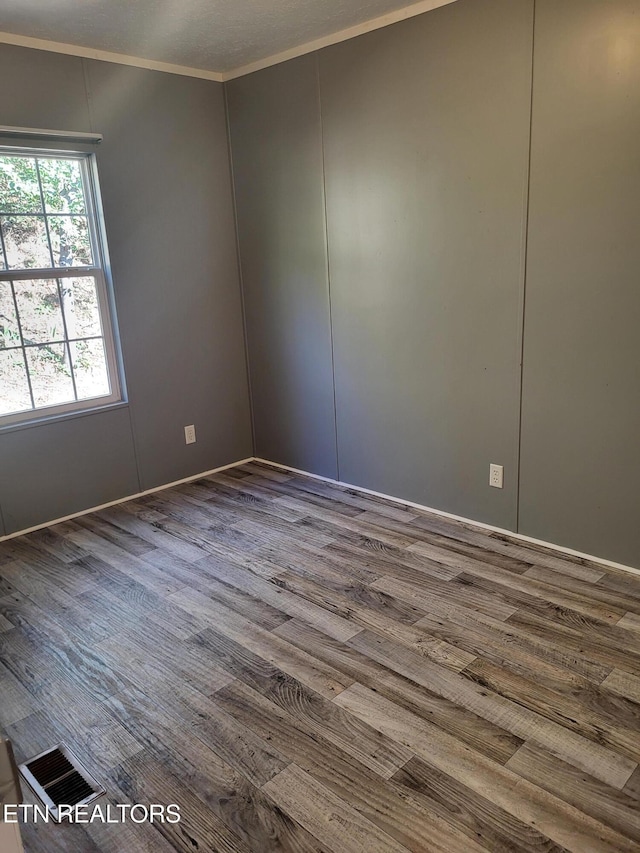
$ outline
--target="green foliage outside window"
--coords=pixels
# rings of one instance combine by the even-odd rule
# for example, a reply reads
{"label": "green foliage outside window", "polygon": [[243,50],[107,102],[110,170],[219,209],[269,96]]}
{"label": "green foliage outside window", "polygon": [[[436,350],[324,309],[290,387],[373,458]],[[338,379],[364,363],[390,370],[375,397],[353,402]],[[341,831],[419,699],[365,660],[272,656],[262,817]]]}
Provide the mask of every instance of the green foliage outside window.
{"label": "green foliage outside window", "polygon": [[[80,158],[41,155],[0,154],[0,416],[13,413],[108,395],[110,386],[96,277],[91,268],[95,265],[85,184]],[[89,268],[72,276],[60,272],[80,267]],[[32,278],[23,278],[23,271],[40,271]]]}

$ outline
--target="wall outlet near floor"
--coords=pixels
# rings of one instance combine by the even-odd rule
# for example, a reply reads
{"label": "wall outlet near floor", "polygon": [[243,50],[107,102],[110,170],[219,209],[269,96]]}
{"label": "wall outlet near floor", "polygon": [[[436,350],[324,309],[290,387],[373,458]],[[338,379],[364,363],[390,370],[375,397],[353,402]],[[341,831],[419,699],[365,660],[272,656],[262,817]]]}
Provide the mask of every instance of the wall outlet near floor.
{"label": "wall outlet near floor", "polygon": [[503,487],[503,480],[504,470],[502,465],[490,464],[490,472],[489,485],[492,487],[502,489]]}
{"label": "wall outlet near floor", "polygon": [[189,425],[184,427],[185,441],[186,445],[196,443],[196,433],[194,425]]}

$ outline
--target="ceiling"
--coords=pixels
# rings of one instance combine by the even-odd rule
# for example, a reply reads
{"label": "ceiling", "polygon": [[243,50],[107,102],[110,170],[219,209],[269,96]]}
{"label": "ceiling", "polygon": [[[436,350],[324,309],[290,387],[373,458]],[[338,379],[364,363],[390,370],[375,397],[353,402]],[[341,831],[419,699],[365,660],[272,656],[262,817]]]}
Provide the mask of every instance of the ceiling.
{"label": "ceiling", "polygon": [[[17,36],[47,40],[81,48],[117,53],[152,61],[225,74],[333,34],[408,7],[406,0],[0,0],[0,31]],[[379,26],[453,0],[423,0],[408,9],[375,24]]]}

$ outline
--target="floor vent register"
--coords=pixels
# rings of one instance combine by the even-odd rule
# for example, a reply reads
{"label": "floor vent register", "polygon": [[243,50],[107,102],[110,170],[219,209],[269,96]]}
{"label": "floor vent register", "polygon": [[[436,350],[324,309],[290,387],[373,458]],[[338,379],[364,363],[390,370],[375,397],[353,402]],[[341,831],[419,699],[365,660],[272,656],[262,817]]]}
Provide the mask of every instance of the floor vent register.
{"label": "floor vent register", "polygon": [[20,774],[49,811],[55,820],[60,820],[59,809],[60,805],[73,806],[86,805],[105,793],[105,789],[98,783],[63,743],[45,751],[19,766]]}

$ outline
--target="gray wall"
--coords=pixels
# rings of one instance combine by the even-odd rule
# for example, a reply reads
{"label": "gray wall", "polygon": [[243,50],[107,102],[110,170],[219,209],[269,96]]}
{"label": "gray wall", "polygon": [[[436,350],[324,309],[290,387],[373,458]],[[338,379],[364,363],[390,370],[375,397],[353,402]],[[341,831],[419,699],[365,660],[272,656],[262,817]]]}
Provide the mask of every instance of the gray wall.
{"label": "gray wall", "polygon": [[[461,0],[447,7],[227,84],[257,444],[262,456],[348,481],[611,559],[640,566],[640,531],[635,493],[640,471],[638,380],[640,300],[637,226],[640,209],[640,102],[639,20],[636,0],[536,0],[523,0]],[[490,461],[505,465],[505,490],[487,486]],[[527,196],[531,119],[533,123],[530,207]],[[333,358],[337,432],[330,413]],[[325,184],[327,236],[318,212]],[[525,304],[526,215],[530,220]],[[329,259],[328,284],[322,261],[325,250]],[[524,325],[524,379],[520,383]],[[304,341],[315,342],[310,358]]]}
{"label": "gray wall", "polygon": [[[7,533],[250,456],[252,445],[223,90],[220,84],[0,44],[0,110],[1,124],[101,132],[105,138],[97,153],[129,400],[120,408],[0,432],[0,505]],[[197,444],[186,447],[182,426],[193,423],[197,429]]]}
{"label": "gray wall", "polygon": [[521,531],[640,567],[640,155],[640,12],[637,0],[538,0],[536,16],[536,56],[533,116],[530,219],[526,310],[522,443]]}
{"label": "gray wall", "polygon": [[[328,245],[330,258],[340,475],[344,480],[500,526],[511,527],[515,524],[518,402],[519,306],[522,278],[521,237],[525,211],[523,200],[527,181],[532,7],[530,0],[466,0],[320,53],[327,194]],[[489,462],[505,465],[505,490],[488,488]]]}
{"label": "gray wall", "polygon": [[[227,84],[245,295],[257,448],[262,456],[333,477],[337,469],[342,480],[506,527],[515,525],[519,398],[520,304],[523,275],[521,240],[527,179],[533,6],[531,0],[461,0],[456,4]],[[305,402],[309,412],[318,384],[322,387],[321,417],[295,431],[293,443],[275,429]],[[324,159],[337,427],[337,450],[330,377],[332,359],[324,257],[326,235],[321,221]],[[505,490],[488,490],[489,462],[505,465]],[[255,363],[273,350],[283,352],[276,364]],[[304,354],[308,339],[323,341],[310,359]],[[316,462],[313,451],[319,435],[327,452]],[[309,258],[315,258],[315,276],[306,275]],[[319,66],[320,106],[316,62]]]}
{"label": "gray wall", "polygon": [[236,80],[227,90],[231,129],[239,237],[244,293],[257,456],[337,478],[334,397],[331,358],[331,338],[317,60],[316,55],[307,55],[291,63],[274,66],[261,74]]}

